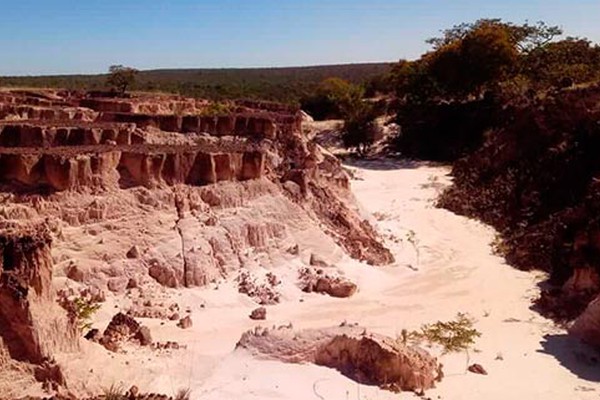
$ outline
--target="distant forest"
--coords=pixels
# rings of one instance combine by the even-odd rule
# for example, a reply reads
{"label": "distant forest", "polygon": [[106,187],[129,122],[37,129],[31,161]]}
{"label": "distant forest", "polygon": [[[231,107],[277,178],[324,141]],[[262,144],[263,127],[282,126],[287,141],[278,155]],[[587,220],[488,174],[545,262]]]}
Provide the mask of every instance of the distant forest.
{"label": "distant forest", "polygon": [[[357,64],[278,68],[218,69],[169,69],[140,71],[131,90],[165,92],[194,97],[216,99],[247,98],[277,101],[289,103],[298,103],[301,98],[314,92],[315,88],[325,79],[334,77],[343,79],[354,84],[365,84],[374,78],[388,72],[393,64],[389,63],[371,63],[367,64]],[[75,75],[0,77],[0,86],[9,87],[63,88],[72,89],[99,90],[106,88],[107,74],[97,75]]]}

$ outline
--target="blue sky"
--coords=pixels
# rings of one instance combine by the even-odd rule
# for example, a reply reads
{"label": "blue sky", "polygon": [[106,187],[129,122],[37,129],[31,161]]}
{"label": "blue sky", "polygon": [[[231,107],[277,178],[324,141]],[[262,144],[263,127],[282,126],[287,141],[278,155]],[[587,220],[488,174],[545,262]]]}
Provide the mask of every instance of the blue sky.
{"label": "blue sky", "polygon": [[0,0],[0,75],[88,73],[104,72],[110,64],[124,64],[143,69],[160,68],[288,66],[395,60],[402,58],[415,58],[428,48],[424,40],[455,24],[484,17],[498,17],[516,22],[543,20],[563,27],[569,35],[586,37],[600,43],[600,0],[523,0],[485,1],[463,0],[150,0],[36,0]]}

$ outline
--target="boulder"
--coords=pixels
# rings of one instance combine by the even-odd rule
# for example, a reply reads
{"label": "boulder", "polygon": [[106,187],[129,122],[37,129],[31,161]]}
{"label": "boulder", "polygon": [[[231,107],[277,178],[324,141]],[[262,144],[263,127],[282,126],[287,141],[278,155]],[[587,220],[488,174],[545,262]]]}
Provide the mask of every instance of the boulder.
{"label": "boulder", "polygon": [[600,296],[599,296],[591,302],[585,310],[574,322],[569,329],[570,334],[580,338],[587,343],[600,348]]}
{"label": "boulder", "polygon": [[174,269],[155,260],[151,264],[151,265],[148,271],[150,276],[162,285],[171,288],[176,288],[180,286],[180,281],[175,270]]}
{"label": "boulder", "polygon": [[245,351],[258,358],[293,363],[311,363],[336,369],[348,377],[360,383],[379,386],[385,389],[396,391],[420,391],[430,389],[443,377],[441,366],[434,357],[421,348],[405,345],[390,337],[368,333],[363,327],[344,325],[338,327],[323,329],[312,329],[297,331],[290,326],[285,326],[269,329],[258,327],[243,334],[236,347],[237,351]]}
{"label": "boulder", "polygon": [[81,268],[76,265],[72,264],[67,267],[65,272],[68,278],[76,282],[83,282],[85,278],[85,273]]}
{"label": "boulder", "polygon": [[379,386],[395,391],[421,391],[434,387],[439,373],[439,368],[436,359],[423,350],[405,346],[390,338],[374,335],[367,335],[345,334],[336,336],[330,341],[319,348],[315,360],[316,364],[334,368],[360,383]]}

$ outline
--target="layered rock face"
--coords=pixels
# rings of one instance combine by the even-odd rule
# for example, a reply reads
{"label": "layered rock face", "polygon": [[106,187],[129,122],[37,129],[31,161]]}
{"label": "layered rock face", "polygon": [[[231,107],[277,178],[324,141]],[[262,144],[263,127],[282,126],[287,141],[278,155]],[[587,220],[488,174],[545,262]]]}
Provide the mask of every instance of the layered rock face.
{"label": "layered rock face", "polygon": [[[382,246],[374,229],[358,214],[349,190],[349,180],[337,159],[303,136],[301,115],[296,109],[271,103],[228,102],[226,112],[207,101],[168,96],[143,96],[121,99],[64,91],[0,91],[0,370],[6,359],[41,365],[48,358],[65,359],[65,353],[77,348],[75,321],[55,302],[53,285],[73,291],[74,296],[93,293],[96,300],[130,293],[132,288],[149,294],[171,288],[204,286],[248,275],[245,286],[240,278],[238,291],[257,303],[272,304],[280,300],[276,275],[267,273],[268,291],[252,278],[255,272],[273,269],[289,261],[301,262],[306,253],[317,252],[338,260],[345,254],[377,266],[394,261],[389,251]],[[98,341],[115,352],[128,340],[148,345],[151,341],[148,330],[120,313]],[[350,296],[358,289],[354,283],[327,275],[309,289],[340,297]],[[49,226],[51,230],[13,230],[13,226]],[[44,369],[39,377],[54,373],[55,367]]]}

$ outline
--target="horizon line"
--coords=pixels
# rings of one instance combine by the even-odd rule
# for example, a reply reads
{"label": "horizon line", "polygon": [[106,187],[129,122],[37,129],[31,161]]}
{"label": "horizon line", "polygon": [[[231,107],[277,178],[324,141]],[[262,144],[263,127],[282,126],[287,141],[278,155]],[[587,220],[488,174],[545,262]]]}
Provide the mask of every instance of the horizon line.
{"label": "horizon line", "polygon": [[[399,60],[391,61],[373,61],[345,62],[318,64],[304,64],[273,66],[237,66],[215,67],[161,67],[145,69],[138,69],[140,73],[170,71],[184,71],[207,70],[215,71],[224,70],[258,70],[281,69],[303,69],[325,67],[330,67],[356,65],[395,64]],[[4,75],[0,75],[0,78],[26,78],[61,77],[84,76],[96,76],[109,75],[108,71],[104,72],[85,72],[63,73],[55,73]],[[133,66],[121,64],[128,67],[137,68]],[[120,65],[118,64],[110,64],[113,65]]]}

